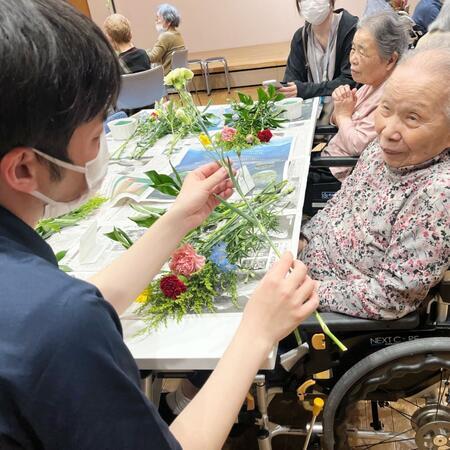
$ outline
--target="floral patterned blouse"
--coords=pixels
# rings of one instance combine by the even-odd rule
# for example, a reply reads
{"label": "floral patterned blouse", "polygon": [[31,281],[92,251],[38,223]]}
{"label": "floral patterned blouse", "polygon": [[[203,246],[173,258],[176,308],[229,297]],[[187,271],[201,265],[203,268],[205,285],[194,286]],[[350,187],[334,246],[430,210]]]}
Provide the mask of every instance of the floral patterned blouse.
{"label": "floral patterned blouse", "polygon": [[450,255],[450,148],[436,157],[420,165],[394,169],[385,164],[378,142],[374,141],[363,153],[353,173],[345,180],[340,191],[328,202],[326,207],[307,223],[301,232],[309,242],[299,257],[308,265],[311,277],[320,281],[319,290],[320,308],[324,311],[333,311],[359,317],[386,320],[399,318],[418,308],[430,289],[440,281],[449,265]]}

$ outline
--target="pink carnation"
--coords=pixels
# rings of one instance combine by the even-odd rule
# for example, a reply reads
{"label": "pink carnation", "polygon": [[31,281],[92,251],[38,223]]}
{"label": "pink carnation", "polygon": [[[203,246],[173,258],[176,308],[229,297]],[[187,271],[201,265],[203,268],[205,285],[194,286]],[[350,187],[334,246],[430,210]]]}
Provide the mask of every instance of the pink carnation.
{"label": "pink carnation", "polygon": [[186,244],[178,248],[173,254],[169,266],[171,270],[174,274],[181,275],[188,277],[199,270],[204,267],[205,263],[205,257],[197,254],[194,248],[190,244]]}
{"label": "pink carnation", "polygon": [[234,128],[225,126],[222,131],[221,134],[222,141],[229,142],[233,141],[234,138],[237,132],[238,131]]}

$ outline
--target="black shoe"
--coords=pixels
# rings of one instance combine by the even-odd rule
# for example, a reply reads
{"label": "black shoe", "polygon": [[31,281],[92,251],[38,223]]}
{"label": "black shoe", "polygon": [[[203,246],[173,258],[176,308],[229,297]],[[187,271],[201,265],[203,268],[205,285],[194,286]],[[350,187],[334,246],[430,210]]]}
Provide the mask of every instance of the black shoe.
{"label": "black shoe", "polygon": [[159,406],[158,411],[163,420],[169,425],[174,421],[177,416],[177,415],[174,414],[172,410],[167,403],[167,402],[166,398],[168,393],[164,393],[162,394],[161,394]]}

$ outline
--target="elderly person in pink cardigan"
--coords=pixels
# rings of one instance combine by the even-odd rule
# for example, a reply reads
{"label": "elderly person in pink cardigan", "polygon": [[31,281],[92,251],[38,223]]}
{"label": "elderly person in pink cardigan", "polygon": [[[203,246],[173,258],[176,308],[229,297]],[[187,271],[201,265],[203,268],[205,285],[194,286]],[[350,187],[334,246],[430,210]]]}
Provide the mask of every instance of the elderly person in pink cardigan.
{"label": "elderly person in pink cardigan", "polygon": [[366,318],[390,320],[404,316],[419,307],[431,288],[441,280],[450,264],[450,84],[450,43],[443,41],[431,48],[420,49],[405,57],[387,81],[375,117],[375,127],[378,137],[364,150],[354,170],[344,181],[341,188],[320,212],[301,228],[300,259],[308,266],[310,276],[319,282],[318,291],[321,309]]}
{"label": "elderly person in pink cardigan", "polygon": [[[374,113],[380,101],[384,85],[401,57],[408,48],[410,21],[393,12],[386,11],[362,19],[358,24],[358,28],[355,34],[350,55],[351,71],[353,79],[358,83],[363,84],[358,90],[352,89],[347,85],[339,86],[333,93],[334,110],[331,121],[340,129],[322,152],[322,156],[359,156],[366,147],[377,136],[374,124]],[[347,168],[336,167],[332,168],[312,168],[309,173],[305,205],[310,204],[311,188],[312,183],[342,181],[351,171]],[[305,213],[312,215],[311,211],[305,210]]]}

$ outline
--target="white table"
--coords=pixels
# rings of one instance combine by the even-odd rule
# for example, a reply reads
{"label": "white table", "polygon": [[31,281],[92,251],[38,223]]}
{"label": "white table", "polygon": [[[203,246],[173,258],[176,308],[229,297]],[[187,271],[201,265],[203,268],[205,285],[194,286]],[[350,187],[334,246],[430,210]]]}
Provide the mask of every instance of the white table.
{"label": "white table", "polygon": [[[142,325],[141,321],[133,319],[122,319],[125,341],[141,370],[168,371],[185,371],[206,369],[210,370],[214,369],[230,342],[232,337],[238,326],[243,313],[224,313],[220,313],[187,316],[179,323],[170,320],[166,328],[161,328],[149,335],[135,337]],[[301,212],[303,205],[309,167],[310,155],[314,134],[319,103],[319,99],[314,99],[311,118],[292,125],[297,125],[295,129],[297,135],[289,158],[292,162],[292,172],[296,172],[300,184],[299,211],[294,229],[294,233],[299,237],[301,222]],[[273,369],[275,364],[276,352],[275,347],[260,369]],[[296,247],[291,249],[296,253]]]}
{"label": "white table", "polygon": [[[139,369],[159,372],[172,371],[213,370],[222,356],[240,322],[242,312],[218,312],[213,314],[188,315],[179,323],[168,321],[167,327],[162,327],[150,334],[137,337],[136,334],[142,326],[142,322],[128,313],[122,318],[125,342],[135,359]],[[291,123],[284,129],[276,130],[274,134],[291,136],[294,138],[289,157],[289,179],[297,185],[297,211],[292,236],[299,236],[303,204],[309,167],[310,155],[319,105],[319,99],[315,99],[311,105],[311,116],[296,122]],[[113,225],[121,226],[130,214],[129,207],[111,208],[106,204],[93,217],[99,228],[93,247],[102,247],[104,252],[100,265],[86,262],[80,263],[73,255],[69,265],[74,264],[74,276],[86,279],[98,270],[107,265],[123,251],[120,245],[113,243],[102,234],[106,231],[110,231]],[[67,249],[69,245],[80,240],[92,226],[91,219],[87,223],[68,229],[50,238],[49,242],[55,251]],[[273,369],[276,357],[276,349],[273,350],[260,369]],[[135,161],[129,170],[145,165],[143,161]],[[292,251],[296,254],[297,244],[294,239]],[[113,142],[110,151],[121,144]],[[123,166],[120,170],[127,171],[127,166]],[[72,248],[67,254],[74,253],[78,256]],[[156,146],[162,147],[164,143],[159,142]],[[146,163],[151,168],[152,161]],[[167,142],[168,139],[163,138],[162,142]]]}

